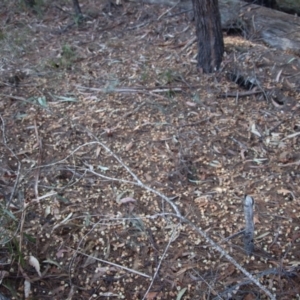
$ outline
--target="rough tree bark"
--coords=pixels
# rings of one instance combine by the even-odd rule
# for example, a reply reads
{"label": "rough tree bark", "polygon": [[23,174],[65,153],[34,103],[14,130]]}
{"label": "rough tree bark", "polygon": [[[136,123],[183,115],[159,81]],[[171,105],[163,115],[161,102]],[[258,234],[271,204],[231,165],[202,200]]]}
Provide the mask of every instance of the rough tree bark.
{"label": "rough tree bark", "polygon": [[82,13],[78,0],[72,0],[73,4],[73,6],[75,13],[76,17],[81,18],[83,17]]}
{"label": "rough tree bark", "polygon": [[73,0],[73,6],[75,13],[76,16],[78,17],[82,17],[82,14],[80,6],[78,0]]}
{"label": "rough tree bark", "polygon": [[35,0],[24,0],[25,5],[31,8],[32,8],[36,5]]}
{"label": "rough tree bark", "polygon": [[219,9],[218,4],[218,0],[192,0],[194,9],[194,14],[196,26],[196,32],[198,44],[198,68],[202,69],[204,73],[210,73],[215,71],[219,69],[222,60],[224,49],[223,37],[221,25],[221,21]]}

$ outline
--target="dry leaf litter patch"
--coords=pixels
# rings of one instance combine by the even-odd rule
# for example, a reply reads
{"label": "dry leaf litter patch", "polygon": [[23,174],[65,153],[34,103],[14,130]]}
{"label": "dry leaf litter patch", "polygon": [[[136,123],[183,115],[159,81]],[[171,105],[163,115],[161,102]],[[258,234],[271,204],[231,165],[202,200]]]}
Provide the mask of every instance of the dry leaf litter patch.
{"label": "dry leaf litter patch", "polygon": [[[263,299],[267,297],[223,256],[212,248],[191,226],[178,218],[170,206],[158,193],[168,196],[183,216],[200,228],[231,255],[241,266],[259,278],[262,284],[280,299],[297,298],[299,294],[299,128],[299,93],[284,95],[293,101],[289,109],[261,95],[221,98],[220,94],[245,92],[226,75],[226,68],[233,65],[258,72],[262,54],[271,50],[265,46],[234,37],[225,37],[224,72],[203,76],[196,71],[196,45],[190,42],[194,36],[194,27],[185,14],[169,17],[176,9],[162,17],[167,8],[129,3],[112,7],[109,14],[105,5],[87,1],[81,9],[94,14],[85,23],[62,30],[70,22],[71,7],[65,6],[60,11],[61,3],[54,1],[40,17],[13,7],[1,7],[8,23],[2,23],[4,38],[1,42],[2,61],[1,82],[1,177],[2,271],[6,271],[0,291],[13,299],[20,299],[24,293],[24,278],[31,282],[29,299],[102,299],[110,297],[125,299],[177,299]],[[245,256],[241,235],[234,237],[244,226],[242,199],[245,193],[255,198],[255,250],[252,257]],[[268,73],[260,84],[264,87],[280,89],[277,74]],[[27,260],[34,256],[40,264],[41,277]],[[130,169],[144,185],[139,183],[125,168]],[[4,208],[8,201],[10,214],[5,213]],[[293,72],[299,71],[296,58]],[[272,65],[261,67],[267,72]]]}

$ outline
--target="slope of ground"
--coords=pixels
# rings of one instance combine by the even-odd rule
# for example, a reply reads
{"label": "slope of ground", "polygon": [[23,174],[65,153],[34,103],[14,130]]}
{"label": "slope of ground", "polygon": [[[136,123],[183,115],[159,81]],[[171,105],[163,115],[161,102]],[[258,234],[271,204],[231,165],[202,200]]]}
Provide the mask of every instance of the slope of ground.
{"label": "slope of ground", "polygon": [[[187,220],[191,222],[225,250],[241,267],[249,272],[277,299],[296,299],[300,293],[299,267],[300,263],[299,207],[300,153],[299,87],[295,85],[300,72],[299,58],[276,51],[281,65],[271,63],[267,55],[273,50],[255,41],[246,41],[239,37],[225,37],[226,52],[221,72],[205,76],[197,73],[195,61],[197,50],[194,42],[194,27],[185,14],[174,8],[128,3],[118,6],[96,1],[86,1],[82,8],[86,18],[82,24],[72,17],[71,7],[56,1],[36,7],[36,14],[8,1],[1,5],[0,149],[1,257],[1,294],[11,299],[23,299],[26,288],[29,292],[29,299],[265,299],[269,297],[223,255],[218,252]],[[253,254],[249,257],[245,254],[242,233],[244,222],[242,199],[246,193],[255,199],[255,245]],[[230,76],[232,69],[250,70],[257,79],[255,90],[245,91]],[[173,207],[184,217],[180,218]]]}

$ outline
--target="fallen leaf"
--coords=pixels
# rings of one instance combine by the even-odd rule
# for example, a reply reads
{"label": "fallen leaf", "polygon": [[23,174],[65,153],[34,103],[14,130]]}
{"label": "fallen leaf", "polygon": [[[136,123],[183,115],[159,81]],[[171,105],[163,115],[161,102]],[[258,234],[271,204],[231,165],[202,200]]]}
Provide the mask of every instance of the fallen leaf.
{"label": "fallen leaf", "polygon": [[276,193],[280,194],[285,195],[293,193],[292,192],[286,189],[283,188],[276,191],[278,192]]}
{"label": "fallen leaf", "polygon": [[131,142],[127,144],[125,148],[127,150],[125,151],[129,151],[133,146],[133,143],[131,140]]}
{"label": "fallen leaf", "polygon": [[123,198],[118,201],[119,204],[121,204],[133,202],[133,203],[137,201],[136,200],[130,197],[125,197],[127,198]]}
{"label": "fallen leaf", "polygon": [[41,277],[40,268],[40,266],[39,262],[34,256],[30,256],[29,259],[29,264],[34,267],[39,276]]}
{"label": "fallen leaf", "polygon": [[161,296],[161,293],[157,292],[149,292],[146,297],[145,299],[150,300],[152,300],[156,299]]}
{"label": "fallen leaf", "polygon": [[31,283],[27,280],[25,280],[24,283],[24,296],[26,300],[29,296],[31,289]]}
{"label": "fallen leaf", "polygon": [[186,104],[191,107],[195,107],[197,104],[194,102],[187,101]]}
{"label": "fallen leaf", "polygon": [[176,300],[181,300],[182,296],[183,296],[187,289],[188,288],[184,288],[180,290],[176,298]]}
{"label": "fallen leaf", "polygon": [[9,275],[9,272],[8,272],[4,270],[3,270],[1,271],[0,272],[0,286],[1,284],[3,279]]}
{"label": "fallen leaf", "polygon": [[56,257],[59,258],[63,257],[63,253],[65,252],[69,252],[69,250],[65,249],[61,249],[56,253]]}

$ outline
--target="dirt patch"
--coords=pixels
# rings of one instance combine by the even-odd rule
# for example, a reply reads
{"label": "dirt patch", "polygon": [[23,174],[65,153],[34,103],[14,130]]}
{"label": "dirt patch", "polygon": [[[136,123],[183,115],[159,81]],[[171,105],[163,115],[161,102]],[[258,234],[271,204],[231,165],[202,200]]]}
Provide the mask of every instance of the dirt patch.
{"label": "dirt patch", "polygon": [[[300,157],[299,152],[299,58],[282,52],[275,53],[282,65],[272,64],[267,54],[271,50],[255,41],[245,41],[240,37],[225,37],[226,52],[221,73],[203,76],[196,71],[196,46],[193,42],[194,26],[180,10],[125,2],[120,6],[88,1],[81,6],[87,20],[80,24],[73,23],[71,6],[63,6],[57,0],[39,7],[41,13],[34,13],[12,4],[0,4],[2,13],[0,101],[1,125],[0,135],[1,269],[4,278],[0,287],[1,293],[12,299],[24,298],[24,287],[30,282],[30,299],[103,299],[111,297],[123,299],[233,299],[265,299],[265,293],[258,288],[235,266],[196,231],[191,222],[228,253],[242,267],[258,279],[263,286],[279,299],[296,298],[299,294],[300,239],[299,234]],[[244,227],[242,199],[246,193],[255,199],[255,237],[253,254],[249,257],[245,254],[242,231]],[[228,74],[253,74],[257,84],[248,95]],[[32,255],[40,264],[41,277],[29,261]],[[184,218],[177,217],[174,206]]]}

